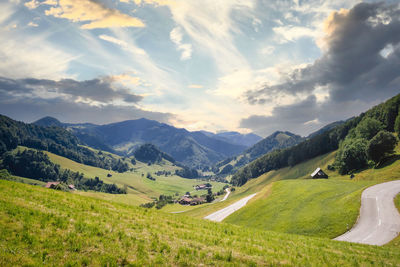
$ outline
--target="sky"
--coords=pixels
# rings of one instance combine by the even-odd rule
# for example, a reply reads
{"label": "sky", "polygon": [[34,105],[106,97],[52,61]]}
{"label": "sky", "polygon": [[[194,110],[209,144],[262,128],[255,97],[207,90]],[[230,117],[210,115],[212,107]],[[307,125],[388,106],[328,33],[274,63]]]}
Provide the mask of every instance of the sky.
{"label": "sky", "polygon": [[26,122],[32,122],[45,116],[52,116],[64,122],[87,122],[102,124],[144,117],[190,130],[254,132],[264,137],[278,130],[287,130],[304,136],[334,121],[350,118],[395,95],[400,92],[400,6],[399,1],[317,0],[268,1],[264,0],[4,0],[0,2],[0,114]]}

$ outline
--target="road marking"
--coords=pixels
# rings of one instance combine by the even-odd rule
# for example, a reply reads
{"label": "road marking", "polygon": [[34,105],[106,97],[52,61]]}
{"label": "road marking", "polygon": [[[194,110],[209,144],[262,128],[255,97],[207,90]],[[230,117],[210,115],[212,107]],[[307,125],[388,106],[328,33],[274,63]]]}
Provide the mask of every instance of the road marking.
{"label": "road marking", "polygon": [[375,232],[373,232],[368,235],[368,236],[361,240],[364,241],[370,238]]}
{"label": "road marking", "polygon": [[380,226],[382,222],[380,218],[379,221],[378,226]]}

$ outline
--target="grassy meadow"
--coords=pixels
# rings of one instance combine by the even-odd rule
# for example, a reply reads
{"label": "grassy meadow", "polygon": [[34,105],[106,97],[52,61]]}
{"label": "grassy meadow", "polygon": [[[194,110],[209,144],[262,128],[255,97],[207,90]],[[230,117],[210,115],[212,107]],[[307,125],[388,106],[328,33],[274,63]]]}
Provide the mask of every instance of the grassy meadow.
{"label": "grassy meadow", "polygon": [[288,233],[333,238],[343,233],[353,225],[358,217],[360,205],[360,197],[362,190],[374,183],[368,182],[361,182],[330,180],[288,180],[273,183],[265,192],[261,192],[244,207],[226,218],[225,222],[249,227]]}
{"label": "grassy meadow", "polygon": [[[171,171],[173,174],[179,167],[175,166],[171,163],[164,160],[159,164],[154,164],[150,165],[138,161],[133,166],[129,161],[129,166],[134,170],[129,172],[120,173],[78,163],[63,157],[48,152],[44,152],[49,156],[50,160],[64,168],[83,173],[88,177],[98,177],[107,183],[114,183],[122,187],[126,186],[128,190],[128,200],[123,196],[93,192],[81,192],[81,194],[97,197],[101,199],[107,199],[127,204],[137,205],[151,201],[151,197],[157,197],[161,194],[170,195],[183,195],[186,191],[193,192],[193,186],[205,182],[197,179],[188,179],[180,177],[176,175],[156,175],[155,173],[159,171]],[[226,184],[217,182],[210,182],[213,186],[213,191],[217,192]],[[157,180],[155,181],[146,178],[148,172]],[[111,174],[113,177],[107,177],[107,174]],[[120,158],[116,155],[112,156],[116,158]]]}
{"label": "grassy meadow", "polygon": [[[345,232],[354,225],[359,214],[361,192],[367,187],[375,184],[400,178],[400,162],[399,158],[400,146],[397,146],[395,156],[380,168],[367,169],[356,173],[352,180],[349,175],[340,175],[336,172],[328,170],[327,166],[334,163],[336,151],[315,158],[292,167],[288,167],[266,173],[255,179],[250,180],[243,186],[235,189],[227,201],[211,205],[206,205],[195,208],[179,214],[202,218],[252,193],[258,193],[255,197],[249,201],[247,205],[225,219],[225,222],[248,227],[254,227],[259,229],[314,236],[333,238]],[[329,176],[329,180],[321,179],[316,180],[310,179],[310,175],[317,167],[321,167]]]}
{"label": "grassy meadow", "polygon": [[179,216],[103,200],[85,197],[74,193],[63,192],[7,181],[0,180],[0,266],[39,266],[43,265],[86,266],[115,266],[119,265],[148,266],[273,266],[281,265],[302,266],[398,266],[400,259],[400,251],[395,247],[380,247],[333,241],[323,238],[315,238],[240,227],[224,223],[216,223],[183,216]]}

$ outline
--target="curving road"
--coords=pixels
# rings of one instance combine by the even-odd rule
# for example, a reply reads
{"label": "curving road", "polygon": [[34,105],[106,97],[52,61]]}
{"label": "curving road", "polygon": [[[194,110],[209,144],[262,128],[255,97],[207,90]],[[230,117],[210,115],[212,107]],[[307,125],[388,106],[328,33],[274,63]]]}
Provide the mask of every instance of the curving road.
{"label": "curving road", "polygon": [[219,202],[222,202],[226,200],[231,192],[229,188],[227,188],[225,189],[226,193],[222,200]]}
{"label": "curving road", "polygon": [[372,186],[363,191],[361,198],[361,206],[360,215],[356,224],[350,231],[334,239],[334,240],[351,242],[374,245],[383,245],[389,242],[399,234],[400,230],[400,215],[394,204],[394,198],[400,191],[400,180],[397,180]]}
{"label": "curving road", "polygon": [[241,208],[246,205],[248,201],[256,195],[256,193],[253,194],[241,199],[238,201],[224,208],[209,215],[203,218],[205,219],[212,220],[210,221],[220,222],[226,218],[228,216],[237,210]]}

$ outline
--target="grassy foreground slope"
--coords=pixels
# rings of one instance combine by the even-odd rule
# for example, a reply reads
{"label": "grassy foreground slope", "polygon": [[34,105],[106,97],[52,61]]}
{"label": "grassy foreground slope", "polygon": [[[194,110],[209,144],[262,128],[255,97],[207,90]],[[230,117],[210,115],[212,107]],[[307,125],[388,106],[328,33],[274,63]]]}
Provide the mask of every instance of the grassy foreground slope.
{"label": "grassy foreground slope", "polygon": [[260,192],[256,199],[243,208],[226,218],[225,222],[267,230],[290,233],[324,237],[333,238],[341,234],[352,226],[358,217],[358,212],[360,205],[360,197],[362,190],[375,183],[371,182],[361,182],[330,180],[291,180],[289,181],[281,181],[273,183],[271,189],[266,192]]}
{"label": "grassy foreground slope", "polygon": [[[266,173],[255,179],[249,180],[246,184],[235,191],[228,201],[212,205],[197,208],[180,214],[201,218],[228,205],[249,194],[258,193],[255,197],[249,201],[247,205],[224,220],[226,222],[260,229],[331,238],[335,237],[345,232],[354,225],[359,214],[361,192],[366,187],[375,184],[400,178],[400,144],[396,148],[396,155],[382,167],[377,169],[369,169],[356,173],[352,180],[349,175],[340,175],[336,172],[327,170],[327,166],[333,163],[336,152],[332,152],[301,163],[293,167],[288,167]],[[315,180],[309,179],[310,175],[319,166],[330,175],[328,180]]]}
{"label": "grassy foreground slope", "polygon": [[201,265],[214,266],[242,266],[281,265],[312,266],[352,266],[356,265],[367,266],[396,266],[400,261],[400,251],[396,248],[371,246],[332,241],[327,239],[314,238],[270,232],[199,220],[183,216],[176,216],[146,209],[120,204],[8,181],[0,181],[0,266],[43,265],[103,265],[112,266],[128,264],[137,265],[197,266]]}
{"label": "grassy foreground slope", "polygon": [[[292,179],[303,179],[308,178],[310,174],[319,166],[325,170],[327,165],[334,161],[335,153],[334,151],[299,164],[294,167],[288,167],[281,169],[268,172],[255,179],[249,180],[245,185],[236,188],[236,191],[232,192],[228,199],[226,201],[210,205],[203,205],[195,209],[188,211],[183,214],[199,218],[202,218],[212,213],[229,205],[242,198],[254,193],[264,192],[270,184],[276,181]],[[333,172],[328,171],[329,176],[333,174]],[[254,200],[250,200],[250,203]]]}
{"label": "grassy foreground slope", "polygon": [[[262,191],[243,208],[230,216],[225,221],[230,223],[268,230],[333,238],[345,232],[355,224],[359,213],[361,193],[367,187],[382,182],[400,179],[400,144],[395,149],[396,154],[381,167],[368,169],[355,173],[355,177],[351,180],[349,175],[340,175],[336,172],[327,170],[327,165],[333,163],[335,152],[321,156],[290,168],[285,168],[272,173],[268,173],[249,181],[250,185],[258,180],[263,181],[271,181],[272,176],[278,176],[280,180],[291,178],[296,178],[296,180],[275,182],[270,190]],[[308,179],[310,171],[316,167],[316,162],[330,175],[328,180],[322,179],[314,180]]]}

